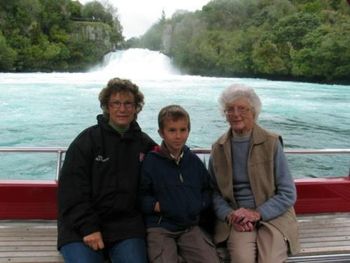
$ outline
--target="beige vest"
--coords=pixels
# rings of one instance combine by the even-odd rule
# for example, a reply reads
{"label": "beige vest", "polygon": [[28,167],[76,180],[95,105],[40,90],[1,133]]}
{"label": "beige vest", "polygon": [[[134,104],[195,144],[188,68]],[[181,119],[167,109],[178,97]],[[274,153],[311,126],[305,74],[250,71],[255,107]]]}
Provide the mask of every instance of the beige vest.
{"label": "beige vest", "polygon": [[[255,124],[252,134],[252,142],[249,150],[248,167],[248,175],[252,191],[254,195],[256,205],[258,206],[274,195],[275,191],[274,160],[274,156],[279,138],[279,136],[268,132]],[[234,210],[238,208],[237,204],[234,199],[232,175],[231,130],[218,139],[212,146],[212,163],[218,187],[223,197],[231,206]],[[293,206],[284,213],[284,214],[265,223],[273,225],[282,233],[289,245],[290,254],[295,254],[299,252],[300,248],[298,237],[298,226],[296,217]],[[231,227],[221,220],[217,220],[215,226],[215,232],[214,239],[217,244],[228,239]]]}

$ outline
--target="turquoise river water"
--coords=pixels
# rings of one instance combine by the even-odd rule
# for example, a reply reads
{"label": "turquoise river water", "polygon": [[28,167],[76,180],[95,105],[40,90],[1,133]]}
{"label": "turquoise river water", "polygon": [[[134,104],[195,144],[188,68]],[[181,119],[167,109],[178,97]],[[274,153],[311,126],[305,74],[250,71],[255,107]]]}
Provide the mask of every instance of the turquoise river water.
{"label": "turquoise river water", "polygon": [[[177,69],[172,67],[170,59],[157,52],[139,49],[114,52],[106,56],[104,63],[85,73],[0,73],[0,147],[12,146],[17,147],[66,147],[83,129],[96,123],[96,115],[101,112],[97,98],[99,92],[111,77],[129,78],[140,87],[145,96],[146,104],[138,119],[142,128],[158,142],[161,142],[157,132],[157,114],[162,107],[169,104],[180,104],[190,112],[192,127],[188,145],[193,148],[210,148],[211,144],[228,128],[223,116],[219,112],[217,100],[219,95],[224,88],[234,83],[242,83],[252,86],[261,98],[263,105],[259,121],[262,126],[282,135],[287,149],[316,149],[335,148],[339,149],[350,148],[350,86],[340,85],[327,85],[310,83],[275,81],[260,79],[222,78],[181,75]],[[0,179],[53,179],[55,175],[56,156],[51,154],[0,153]],[[308,177],[339,176],[349,175],[350,155],[288,155],[291,172],[295,178]]]}

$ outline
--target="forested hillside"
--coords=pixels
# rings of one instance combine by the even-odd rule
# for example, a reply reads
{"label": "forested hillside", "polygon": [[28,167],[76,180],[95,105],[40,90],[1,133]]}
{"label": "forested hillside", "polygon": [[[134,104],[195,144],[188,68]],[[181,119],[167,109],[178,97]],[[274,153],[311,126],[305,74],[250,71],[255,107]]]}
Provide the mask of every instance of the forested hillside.
{"label": "forested hillside", "polygon": [[350,78],[350,6],[346,0],[213,0],[196,13],[186,12],[178,12],[168,19],[163,15],[159,21],[143,36],[139,39],[132,39],[129,43],[134,46],[148,48],[154,50],[160,50],[174,59],[175,63],[187,73],[216,76],[230,76],[264,77],[275,79],[295,79],[326,82],[349,82]]}
{"label": "forested hillside", "polygon": [[8,1],[0,0],[0,71],[5,72],[53,71],[81,71],[87,68],[102,58],[104,54],[116,48],[123,41],[122,30],[116,10],[109,6],[104,6],[97,1],[93,1],[83,5],[77,1],[67,0],[14,0]]}

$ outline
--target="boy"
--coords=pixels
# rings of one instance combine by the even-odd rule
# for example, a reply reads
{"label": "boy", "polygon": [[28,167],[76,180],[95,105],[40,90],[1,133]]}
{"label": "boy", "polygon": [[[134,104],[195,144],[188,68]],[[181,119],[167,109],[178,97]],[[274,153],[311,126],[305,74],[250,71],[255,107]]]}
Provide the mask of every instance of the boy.
{"label": "boy", "polygon": [[219,262],[214,246],[210,240],[206,237],[198,226],[200,213],[210,205],[211,200],[209,184],[209,175],[203,163],[185,144],[190,132],[190,116],[181,106],[171,105],[161,109],[158,116],[159,134],[163,140],[161,146],[156,150],[149,153],[144,160],[141,173],[141,202],[147,229],[148,254],[150,262],[178,262],[179,255],[186,262]]}

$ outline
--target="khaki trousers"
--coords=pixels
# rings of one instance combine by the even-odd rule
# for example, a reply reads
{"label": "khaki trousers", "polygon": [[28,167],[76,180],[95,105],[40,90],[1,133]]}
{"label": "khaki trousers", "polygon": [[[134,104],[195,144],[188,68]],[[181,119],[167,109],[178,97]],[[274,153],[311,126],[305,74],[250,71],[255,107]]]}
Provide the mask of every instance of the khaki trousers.
{"label": "khaki trousers", "polygon": [[205,262],[212,263],[219,263],[219,259],[216,253],[215,246],[197,225],[186,230],[182,231],[172,232],[162,228],[147,228],[147,239],[148,255],[150,263],[175,263],[179,262],[194,263],[201,263]]}
{"label": "khaki trousers", "polygon": [[251,232],[236,232],[232,226],[231,231],[229,238],[227,242],[227,248],[229,252],[231,260],[231,263],[280,263],[285,262],[288,256],[287,254],[288,248],[287,244],[281,232],[271,225],[262,223],[258,229]]}

